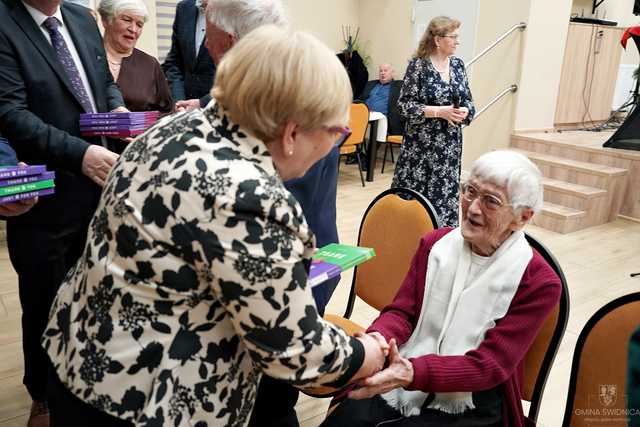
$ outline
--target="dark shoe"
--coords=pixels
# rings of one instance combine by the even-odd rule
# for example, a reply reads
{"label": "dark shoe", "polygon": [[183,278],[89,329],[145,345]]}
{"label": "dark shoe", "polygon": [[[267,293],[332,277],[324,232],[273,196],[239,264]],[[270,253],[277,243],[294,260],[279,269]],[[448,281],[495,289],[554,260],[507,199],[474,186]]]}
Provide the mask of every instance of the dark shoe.
{"label": "dark shoe", "polygon": [[357,159],[355,155],[354,154],[350,154],[346,156],[345,164],[349,165],[353,164],[357,164]]}
{"label": "dark shoe", "polygon": [[28,420],[27,427],[50,427],[48,404],[44,401],[33,401],[31,406],[30,415]]}

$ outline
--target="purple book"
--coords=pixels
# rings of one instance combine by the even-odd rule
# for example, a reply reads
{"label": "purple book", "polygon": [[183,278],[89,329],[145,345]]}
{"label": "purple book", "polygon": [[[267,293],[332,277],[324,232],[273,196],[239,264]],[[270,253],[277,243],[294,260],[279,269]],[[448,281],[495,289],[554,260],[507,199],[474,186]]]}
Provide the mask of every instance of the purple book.
{"label": "purple book", "polygon": [[46,165],[31,165],[33,166],[21,167],[23,168],[17,166],[0,168],[0,179],[10,179],[28,176],[40,174],[46,172]]}
{"label": "purple book", "polygon": [[11,195],[0,197],[0,204],[5,204],[15,202],[20,200],[24,200],[33,198],[37,196],[39,197],[54,194],[55,191],[54,188],[46,188],[48,189],[43,189],[35,191],[23,193],[19,193]]}
{"label": "purple book", "polygon": [[80,120],[83,121],[95,119],[101,119],[99,120],[110,119],[142,119],[152,117],[159,117],[160,113],[157,111],[151,111],[147,112],[121,112],[99,113],[86,113],[80,114]]}
{"label": "purple book", "polygon": [[154,123],[158,120],[155,118],[142,118],[140,119],[86,119],[80,120],[80,127],[87,126],[103,126],[107,125],[111,126],[118,125],[141,125]]}
{"label": "purple book", "polygon": [[99,126],[101,125],[95,126],[81,126],[80,129],[81,132],[87,132],[108,131],[118,131],[123,130],[127,131],[138,130],[145,130],[147,126],[143,124],[139,125],[115,125]]}
{"label": "purple book", "polygon": [[341,269],[338,265],[332,264],[322,261],[317,260],[313,260],[311,264],[309,273],[308,282],[312,288],[332,278],[337,276],[341,273]]}
{"label": "purple book", "polygon": [[30,183],[38,181],[48,180],[55,179],[55,172],[50,171],[40,174],[27,176],[15,178],[5,179],[0,179],[0,187],[10,186]]}
{"label": "purple book", "polygon": [[142,134],[145,130],[109,130],[105,131],[81,131],[81,135],[88,137],[97,136],[120,137],[129,137],[136,136]]}

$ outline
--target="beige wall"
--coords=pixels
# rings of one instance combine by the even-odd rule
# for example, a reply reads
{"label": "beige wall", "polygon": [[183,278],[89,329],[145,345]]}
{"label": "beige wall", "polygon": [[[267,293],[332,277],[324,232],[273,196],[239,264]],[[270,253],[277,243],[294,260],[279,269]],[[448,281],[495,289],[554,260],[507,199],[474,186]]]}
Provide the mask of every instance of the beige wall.
{"label": "beige wall", "polygon": [[142,34],[137,44],[137,48],[153,56],[157,56],[157,42],[156,19],[156,11],[155,0],[143,0],[149,11],[149,17],[146,23]]}
{"label": "beige wall", "polygon": [[337,52],[343,50],[345,46],[342,35],[341,27],[344,25],[350,25],[354,34],[357,27],[359,19],[358,14],[358,8],[359,0],[325,0],[321,1],[313,0],[285,0],[284,2],[287,7],[292,27],[297,30],[302,30],[310,32],[315,35],[328,45],[329,47]]}
{"label": "beige wall", "polygon": [[369,66],[369,73],[370,79],[377,78],[377,66],[382,63],[391,63],[396,71],[396,78],[402,78],[408,61],[414,51],[413,38],[413,25],[411,21],[413,6],[413,0],[360,0],[358,13],[362,39],[365,43],[365,51],[372,57]]}
{"label": "beige wall", "polygon": [[520,86],[517,97],[515,130],[545,129],[553,128],[555,111],[568,26],[572,3],[570,0],[533,0],[531,5],[525,38],[524,53],[521,68]]}
{"label": "beige wall", "polygon": [[[491,51],[471,66],[468,71],[471,79],[471,88],[476,108],[480,109],[504,89],[519,81],[524,41],[527,30],[514,32]],[[513,129],[515,117],[516,93],[506,95],[469,126],[464,132],[463,161],[463,168],[469,168],[472,162],[482,154],[490,150],[508,147]],[[483,0],[480,4],[475,45],[476,53],[480,52],[515,24],[527,21],[530,8],[530,0],[520,0],[512,2],[506,8],[504,0]]]}

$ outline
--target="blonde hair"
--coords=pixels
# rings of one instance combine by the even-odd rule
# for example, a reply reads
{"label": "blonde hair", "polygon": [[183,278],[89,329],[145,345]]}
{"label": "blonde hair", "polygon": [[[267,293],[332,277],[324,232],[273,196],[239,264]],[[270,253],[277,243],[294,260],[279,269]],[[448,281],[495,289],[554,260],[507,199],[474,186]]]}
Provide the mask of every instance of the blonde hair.
{"label": "blonde hair", "polygon": [[426,59],[430,55],[436,50],[435,36],[443,37],[449,33],[459,28],[461,24],[460,21],[444,16],[438,16],[431,20],[420,41],[414,57]]}
{"label": "blonde hair", "polygon": [[312,35],[302,32],[291,32],[269,25],[260,27],[241,39],[222,59],[217,69],[215,83],[211,93],[223,110],[233,121],[258,138],[268,142],[281,136],[283,126],[291,120],[306,130],[313,130],[324,126],[347,125],[352,95],[351,86],[345,69],[331,50]]}

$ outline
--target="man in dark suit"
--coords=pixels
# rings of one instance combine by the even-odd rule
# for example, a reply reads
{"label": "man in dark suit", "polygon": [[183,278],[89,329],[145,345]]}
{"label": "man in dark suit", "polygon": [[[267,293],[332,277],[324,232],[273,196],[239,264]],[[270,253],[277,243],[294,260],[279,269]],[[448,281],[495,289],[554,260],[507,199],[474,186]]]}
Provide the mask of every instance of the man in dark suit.
{"label": "man in dark suit", "polygon": [[24,382],[34,402],[28,426],[49,425],[46,405],[46,386],[48,371],[48,359],[39,342],[47,322],[50,305],[65,274],[81,254],[85,244],[87,227],[99,200],[101,187],[118,155],[105,148],[106,142],[100,138],[81,139],[79,129],[79,114],[86,112],[126,111],[121,94],[112,79],[99,31],[95,20],[85,7],[67,3],[61,5],[61,0],[0,0],[0,133],[10,141],[19,159],[29,164],[45,164],[56,173],[56,195],[41,198],[28,213],[9,219],[7,226],[7,239],[10,258],[19,278],[19,295],[23,313],[22,320],[24,363]]}
{"label": "man in dark suit", "polygon": [[204,44],[206,16],[205,18],[206,0],[183,0],[177,5],[173,28],[171,48],[162,66],[170,86],[172,96],[176,103],[176,109],[191,109],[205,106],[211,99],[209,93],[213,84],[215,73],[215,65]]}

